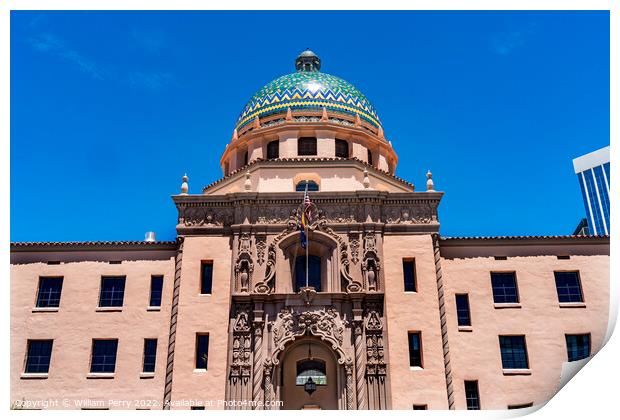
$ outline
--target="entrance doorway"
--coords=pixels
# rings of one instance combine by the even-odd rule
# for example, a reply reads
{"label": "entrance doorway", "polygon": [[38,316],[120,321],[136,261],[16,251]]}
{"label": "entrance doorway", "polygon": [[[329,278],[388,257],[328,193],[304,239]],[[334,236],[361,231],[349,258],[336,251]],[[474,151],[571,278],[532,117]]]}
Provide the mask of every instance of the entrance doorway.
{"label": "entrance doorway", "polygon": [[[331,349],[321,342],[321,340],[314,337],[307,337],[297,340],[286,350],[280,366],[281,382],[281,396],[283,403],[283,409],[320,409],[325,410],[338,409],[338,392],[339,386],[338,367],[335,356]],[[305,385],[309,379],[314,383],[315,392],[307,393]]]}

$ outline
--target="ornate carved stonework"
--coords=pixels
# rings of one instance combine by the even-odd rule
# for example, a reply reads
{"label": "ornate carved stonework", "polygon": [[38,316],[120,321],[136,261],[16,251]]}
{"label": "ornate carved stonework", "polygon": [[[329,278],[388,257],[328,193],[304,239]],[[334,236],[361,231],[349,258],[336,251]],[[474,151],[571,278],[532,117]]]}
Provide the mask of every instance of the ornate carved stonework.
{"label": "ornate carved stonework", "polygon": [[261,267],[265,260],[266,240],[266,236],[264,235],[257,235],[255,236],[256,244],[257,262]]}
{"label": "ornate carved stonework", "polygon": [[231,378],[249,378],[252,370],[251,357],[252,353],[251,342],[251,326],[249,320],[250,309],[248,305],[242,305],[237,309],[233,327],[232,361],[231,365],[230,374]]}
{"label": "ornate carved stonework", "polygon": [[366,351],[367,355],[366,366],[366,375],[386,375],[387,372],[384,358],[383,335],[383,328],[380,314],[377,308],[370,308],[367,313],[365,325],[366,331]]}
{"label": "ornate carved stonework", "polygon": [[260,294],[267,294],[273,292],[275,286],[276,270],[276,249],[273,243],[269,245],[268,251],[267,264],[264,279],[257,283],[254,288],[254,292]]}
{"label": "ornate carved stonework", "polygon": [[351,261],[353,265],[357,265],[359,261],[359,251],[360,243],[358,239],[358,235],[356,234],[350,234],[349,237],[349,244],[351,251]]}
{"label": "ornate carved stonework", "polygon": [[235,277],[235,284],[240,292],[249,292],[251,282],[252,274],[254,267],[252,260],[251,247],[251,238],[249,233],[242,233],[239,239],[238,256],[234,267]]}
{"label": "ornate carved stonework", "polygon": [[370,291],[374,291],[379,290],[379,275],[381,267],[378,254],[378,250],[376,244],[376,237],[374,232],[367,232],[364,236],[364,253],[362,267],[362,272],[366,287]]}

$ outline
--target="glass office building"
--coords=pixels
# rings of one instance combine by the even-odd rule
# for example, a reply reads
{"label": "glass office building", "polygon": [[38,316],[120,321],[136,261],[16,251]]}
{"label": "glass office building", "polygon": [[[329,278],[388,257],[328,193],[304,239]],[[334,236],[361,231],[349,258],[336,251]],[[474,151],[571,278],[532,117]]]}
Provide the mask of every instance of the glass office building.
{"label": "glass office building", "polygon": [[597,235],[610,235],[610,204],[609,200],[610,190],[610,147],[608,146],[577,158],[573,160],[574,170],[578,177],[584,201],[585,208],[587,216],[590,234]]}

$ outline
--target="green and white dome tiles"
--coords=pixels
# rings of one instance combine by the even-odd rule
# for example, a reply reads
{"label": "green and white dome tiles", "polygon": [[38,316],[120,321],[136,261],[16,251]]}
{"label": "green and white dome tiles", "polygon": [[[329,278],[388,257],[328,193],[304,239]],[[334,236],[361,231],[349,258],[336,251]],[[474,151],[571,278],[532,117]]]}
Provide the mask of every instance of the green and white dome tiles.
{"label": "green and white dome tiles", "polygon": [[306,50],[296,60],[297,72],[282,76],[270,82],[253,95],[243,110],[238,120],[235,128],[238,130],[250,123],[257,117],[261,118],[266,116],[285,112],[290,107],[292,111],[301,110],[308,110],[319,111],[325,108],[329,111],[356,116],[378,128],[381,124],[376,111],[368,99],[356,87],[344,80],[335,76],[320,72],[320,60],[312,51]]}

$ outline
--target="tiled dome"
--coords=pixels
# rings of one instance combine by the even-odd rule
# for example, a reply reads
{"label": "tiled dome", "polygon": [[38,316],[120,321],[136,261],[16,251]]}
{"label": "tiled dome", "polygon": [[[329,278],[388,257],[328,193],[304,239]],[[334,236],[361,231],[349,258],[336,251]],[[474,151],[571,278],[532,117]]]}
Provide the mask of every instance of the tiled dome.
{"label": "tiled dome", "polygon": [[330,111],[356,116],[376,127],[381,125],[379,118],[374,108],[367,98],[356,88],[346,81],[335,76],[320,72],[320,59],[311,50],[306,50],[299,55],[296,60],[297,72],[282,76],[270,82],[253,95],[243,110],[238,120],[235,128],[238,130],[250,123],[256,118],[285,112],[290,107],[292,111],[308,109],[313,111],[320,110],[324,107]]}

